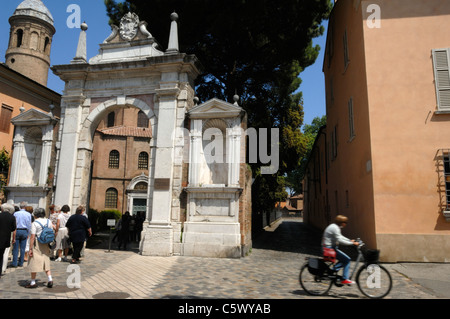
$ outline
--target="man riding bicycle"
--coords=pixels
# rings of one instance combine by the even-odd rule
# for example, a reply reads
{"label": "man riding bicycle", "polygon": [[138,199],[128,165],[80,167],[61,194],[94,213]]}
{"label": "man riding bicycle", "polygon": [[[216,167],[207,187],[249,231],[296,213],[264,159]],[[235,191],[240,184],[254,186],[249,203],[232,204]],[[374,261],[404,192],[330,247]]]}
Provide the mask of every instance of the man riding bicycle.
{"label": "man riding bicycle", "polygon": [[349,277],[350,264],[351,258],[345,253],[338,249],[338,245],[350,246],[353,245],[358,246],[359,244],[357,241],[348,239],[341,234],[341,229],[347,225],[348,219],[346,216],[341,215],[337,215],[335,219],[334,223],[330,224],[325,230],[323,234],[322,243],[322,248],[333,248],[336,252],[336,256],[338,263],[334,265],[333,270],[338,271],[343,268],[343,274],[341,284],[350,285],[354,284],[355,282],[348,279]]}

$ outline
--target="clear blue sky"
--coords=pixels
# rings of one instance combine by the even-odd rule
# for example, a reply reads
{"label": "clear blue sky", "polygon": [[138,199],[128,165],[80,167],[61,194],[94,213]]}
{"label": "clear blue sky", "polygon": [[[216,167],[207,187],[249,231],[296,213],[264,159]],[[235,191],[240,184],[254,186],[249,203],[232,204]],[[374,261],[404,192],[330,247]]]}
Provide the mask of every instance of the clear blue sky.
{"label": "clear blue sky", "polygon": [[[56,34],[53,39],[51,58],[51,65],[68,64],[74,58],[76,51],[80,29],[74,28],[69,28],[67,21],[74,11],[67,12],[69,5],[74,4],[78,5],[81,10],[81,22],[86,21],[89,27],[87,34],[87,54],[89,59],[98,54],[99,44],[107,38],[110,33],[110,28],[108,24],[109,19],[106,14],[105,6],[102,0],[42,0],[50,11],[55,21]],[[323,51],[325,47],[325,35],[314,40],[314,43],[320,45],[322,49],[320,54],[315,64],[307,68],[300,76],[303,82],[300,89],[303,93],[304,103],[304,123],[310,124],[313,118],[317,116],[321,116],[325,114],[325,101],[324,78],[322,70],[323,55]],[[9,17],[13,14],[16,8],[23,0],[10,0],[6,1],[2,1],[2,8],[0,12],[0,61],[5,63],[5,55],[8,44],[10,26],[8,21]],[[48,87],[61,94],[64,88],[64,83],[50,71],[49,74]],[[155,35],[159,42],[164,46],[168,39],[160,39]],[[170,20],[168,16],[168,29],[170,26]],[[149,31],[152,32],[150,27]]]}

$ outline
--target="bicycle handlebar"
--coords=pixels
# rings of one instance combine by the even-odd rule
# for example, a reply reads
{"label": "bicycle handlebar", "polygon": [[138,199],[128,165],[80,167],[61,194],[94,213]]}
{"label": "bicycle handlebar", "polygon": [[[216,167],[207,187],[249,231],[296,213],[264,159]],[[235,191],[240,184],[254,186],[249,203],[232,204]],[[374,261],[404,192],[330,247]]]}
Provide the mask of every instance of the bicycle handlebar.
{"label": "bicycle handlebar", "polygon": [[364,246],[366,244],[359,238],[357,238],[356,241],[357,242],[359,243],[358,248],[360,248]]}

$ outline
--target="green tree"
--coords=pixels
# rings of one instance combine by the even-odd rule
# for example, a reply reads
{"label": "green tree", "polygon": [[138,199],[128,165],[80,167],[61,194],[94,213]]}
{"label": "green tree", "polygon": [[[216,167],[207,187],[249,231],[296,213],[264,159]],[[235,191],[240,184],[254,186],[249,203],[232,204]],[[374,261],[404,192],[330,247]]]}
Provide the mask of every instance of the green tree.
{"label": "green tree", "polygon": [[270,211],[280,196],[280,188],[284,187],[284,175],[297,168],[306,150],[306,145],[300,129],[303,122],[302,92],[298,92],[301,82],[299,75],[308,66],[314,63],[321,47],[313,45],[312,39],[323,34],[322,20],[327,19],[332,7],[331,0],[195,0],[191,1],[171,0],[130,0],[118,3],[114,0],[105,0],[106,9],[110,18],[110,23],[118,25],[121,17],[129,11],[135,12],[149,24],[148,29],[162,45],[163,49],[167,46],[170,28],[169,16],[175,10],[179,16],[179,39],[180,51],[189,54],[195,54],[204,66],[204,72],[196,81],[196,94],[202,102],[215,97],[231,102],[236,93],[241,97],[240,104],[248,113],[248,126],[256,129],[263,128],[278,128],[280,133],[279,150],[279,171],[272,175],[260,175],[261,163],[251,163],[253,176],[260,181],[253,185],[253,208]]}
{"label": "green tree", "polygon": [[7,182],[8,175],[10,162],[10,155],[6,150],[4,146],[0,152],[0,198],[3,198],[4,194],[4,187],[6,186]]}
{"label": "green tree", "polygon": [[10,157],[8,150],[7,152],[4,146],[0,152],[0,173],[7,175],[9,169]]}
{"label": "green tree", "polygon": [[321,117],[316,117],[313,119],[311,124],[305,124],[303,127],[303,134],[301,138],[306,148],[304,155],[300,158],[300,162],[298,167],[292,170],[287,173],[286,181],[286,185],[291,191],[291,195],[298,193],[302,193],[303,188],[302,186],[302,182],[305,174],[306,166],[309,157],[315,141],[320,128],[326,125],[326,114]]}

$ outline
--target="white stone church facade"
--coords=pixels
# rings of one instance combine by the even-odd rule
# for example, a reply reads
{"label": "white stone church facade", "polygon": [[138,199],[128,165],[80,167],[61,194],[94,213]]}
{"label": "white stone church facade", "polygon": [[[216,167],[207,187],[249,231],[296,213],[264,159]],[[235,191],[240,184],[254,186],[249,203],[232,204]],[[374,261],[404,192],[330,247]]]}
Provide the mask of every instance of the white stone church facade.
{"label": "white stone church facade", "polygon": [[[146,218],[140,244],[140,252],[144,255],[166,256],[177,255],[218,257],[242,257],[251,249],[251,175],[245,163],[246,149],[246,113],[238,104],[237,97],[233,103],[214,99],[198,105],[194,90],[194,81],[201,71],[200,63],[195,56],[178,52],[177,14],[171,14],[169,47],[163,52],[142,21],[134,13],[129,13],[122,18],[120,26],[112,27],[112,33],[100,46],[99,54],[88,61],[86,55],[87,24],[82,24],[78,48],[75,58],[67,64],[52,67],[53,72],[66,83],[61,103],[61,118],[56,120],[50,114],[46,117],[36,113],[20,115],[30,121],[35,114],[48,126],[47,131],[52,132],[50,125],[55,125],[58,121],[54,156],[51,160],[50,141],[42,148],[47,154],[40,166],[45,170],[53,159],[55,163],[54,194],[53,203],[57,205],[69,204],[72,208],[88,204],[94,133],[99,123],[109,112],[121,108],[136,108],[145,113],[149,119],[151,130]],[[12,177],[19,179],[19,165],[12,163]],[[40,179],[45,179],[46,171],[42,172]]]}

